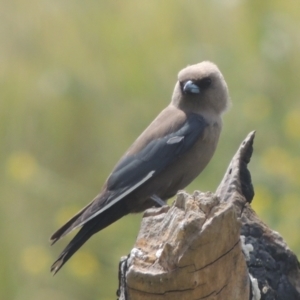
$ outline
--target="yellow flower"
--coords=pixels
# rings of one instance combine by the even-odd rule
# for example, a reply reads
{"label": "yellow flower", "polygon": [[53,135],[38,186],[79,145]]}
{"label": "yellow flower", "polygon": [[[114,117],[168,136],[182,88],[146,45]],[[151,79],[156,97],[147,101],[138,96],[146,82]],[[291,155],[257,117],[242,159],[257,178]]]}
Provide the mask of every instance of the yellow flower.
{"label": "yellow flower", "polygon": [[94,274],[98,271],[99,267],[99,264],[95,256],[84,250],[80,250],[68,263],[68,267],[75,276],[80,277],[86,277]]}
{"label": "yellow flower", "polygon": [[21,264],[24,270],[32,274],[38,274],[45,271],[49,269],[50,260],[50,256],[48,252],[44,247],[36,245],[32,245],[24,249],[21,255]]}
{"label": "yellow flower", "polygon": [[6,166],[6,170],[8,175],[10,176],[14,179],[19,181],[24,182],[28,181],[30,179],[37,173],[38,167],[37,163],[34,157],[30,154],[26,152],[15,152],[9,157]]}

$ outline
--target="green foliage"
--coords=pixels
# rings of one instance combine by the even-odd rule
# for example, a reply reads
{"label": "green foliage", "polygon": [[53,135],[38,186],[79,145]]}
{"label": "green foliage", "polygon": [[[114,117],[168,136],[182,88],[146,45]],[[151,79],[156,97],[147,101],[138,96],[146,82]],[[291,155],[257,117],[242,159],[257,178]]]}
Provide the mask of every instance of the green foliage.
{"label": "green foliage", "polygon": [[1,99],[0,105],[1,175],[0,231],[1,239],[0,299],[58,300],[77,299],[116,299],[118,259],[131,249],[138,231],[141,215],[125,217],[90,240],[53,279],[49,272],[51,264],[67,242],[68,237],[50,249],[47,239],[54,230],[97,194],[113,166],[130,144],[164,106],[169,103],[177,72],[188,64],[209,60],[218,64],[228,83],[233,106],[224,119],[224,128],[217,152],[209,166],[187,190],[197,189],[214,191],[221,179],[231,158],[246,134],[253,129],[257,130],[254,153],[250,166],[256,194],[253,204],[254,208],[266,223],[281,233],[295,252],[300,254],[300,238],[298,232],[300,217],[298,206],[300,191],[300,87],[299,83],[300,61],[300,1],[243,1],[239,0],[183,1],[130,1],[13,0],[1,2],[1,24],[0,71]]}

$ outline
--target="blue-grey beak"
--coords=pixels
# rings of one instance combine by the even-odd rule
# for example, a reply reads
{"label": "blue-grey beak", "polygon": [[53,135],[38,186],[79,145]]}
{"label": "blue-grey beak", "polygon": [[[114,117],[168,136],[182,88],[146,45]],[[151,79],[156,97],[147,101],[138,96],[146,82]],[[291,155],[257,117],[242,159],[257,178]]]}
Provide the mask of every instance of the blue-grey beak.
{"label": "blue-grey beak", "polygon": [[194,83],[192,82],[194,81],[189,80],[184,84],[183,88],[183,92],[187,94],[199,94],[200,92],[200,88]]}

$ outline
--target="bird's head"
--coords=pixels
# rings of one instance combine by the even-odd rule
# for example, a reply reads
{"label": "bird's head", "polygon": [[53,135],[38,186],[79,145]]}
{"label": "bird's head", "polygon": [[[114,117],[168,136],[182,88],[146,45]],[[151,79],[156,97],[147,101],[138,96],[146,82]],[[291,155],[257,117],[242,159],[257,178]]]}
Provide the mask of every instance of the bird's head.
{"label": "bird's head", "polygon": [[194,65],[191,65],[181,70],[178,75],[178,81],[176,84],[172,98],[172,104],[185,111],[202,112],[204,109],[218,114],[224,113],[229,105],[229,97],[227,85],[221,73],[216,65],[208,61],[205,61]]}

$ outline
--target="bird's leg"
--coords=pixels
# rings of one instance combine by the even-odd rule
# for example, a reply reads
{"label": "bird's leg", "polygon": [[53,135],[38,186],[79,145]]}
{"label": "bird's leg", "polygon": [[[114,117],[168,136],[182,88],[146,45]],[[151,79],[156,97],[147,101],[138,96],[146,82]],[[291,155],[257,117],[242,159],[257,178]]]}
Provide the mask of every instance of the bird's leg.
{"label": "bird's leg", "polygon": [[157,204],[160,206],[163,206],[167,204],[162,200],[162,199],[157,196],[158,195],[153,194],[150,198]]}

